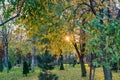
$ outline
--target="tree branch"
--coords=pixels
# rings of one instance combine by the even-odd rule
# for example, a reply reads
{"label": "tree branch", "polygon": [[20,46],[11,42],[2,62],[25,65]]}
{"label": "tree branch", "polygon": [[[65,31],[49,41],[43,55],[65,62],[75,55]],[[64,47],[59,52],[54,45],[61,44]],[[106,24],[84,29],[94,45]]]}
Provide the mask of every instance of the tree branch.
{"label": "tree branch", "polygon": [[22,7],[23,7],[25,0],[23,0],[18,3],[18,8],[16,13],[17,14],[11,17],[7,20],[1,23],[0,22],[0,26],[1,26],[12,20],[20,15]]}
{"label": "tree branch", "polygon": [[92,1],[94,0],[90,0],[90,7],[94,15],[96,15],[96,12],[93,6],[93,5]]}
{"label": "tree branch", "polygon": [[81,55],[80,51],[79,51],[76,43],[72,43],[80,59]]}
{"label": "tree branch", "polygon": [[1,26],[12,20],[20,15],[21,14],[16,14],[16,15],[3,22],[1,24],[0,22],[0,26]]}
{"label": "tree branch", "polygon": [[117,17],[115,18],[120,18],[120,8],[117,14]]}

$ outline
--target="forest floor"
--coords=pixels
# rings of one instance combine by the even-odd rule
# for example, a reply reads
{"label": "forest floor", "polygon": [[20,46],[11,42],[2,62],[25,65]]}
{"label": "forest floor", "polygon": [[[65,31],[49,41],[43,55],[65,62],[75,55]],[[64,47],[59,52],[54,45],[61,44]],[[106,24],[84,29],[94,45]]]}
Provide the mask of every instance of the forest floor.
{"label": "forest floor", "polygon": [[[51,73],[56,75],[58,78],[58,80],[88,80],[89,72],[89,68],[90,67],[86,66],[87,70],[87,77],[83,78],[81,76],[81,72],[80,67],[81,66],[77,65],[74,67],[73,68],[72,66],[68,64],[64,66],[65,68],[65,70],[59,70],[59,68],[57,65],[54,70],[50,70],[49,72],[51,72]],[[22,67],[13,67],[9,73],[7,73],[5,69],[2,73],[0,71],[0,80],[42,80],[37,76],[39,76],[41,71],[40,68],[36,67],[35,70],[35,72],[30,72],[27,77],[23,77],[22,71]],[[95,80],[104,80],[103,72],[102,68],[97,68],[96,71],[95,76]],[[117,73],[113,71],[112,74],[113,72],[113,80],[120,80],[120,73]]]}

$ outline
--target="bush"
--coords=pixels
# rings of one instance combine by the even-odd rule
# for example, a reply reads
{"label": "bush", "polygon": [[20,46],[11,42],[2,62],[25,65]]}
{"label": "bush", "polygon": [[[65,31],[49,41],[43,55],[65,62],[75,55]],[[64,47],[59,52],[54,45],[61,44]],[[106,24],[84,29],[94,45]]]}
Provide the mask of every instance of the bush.
{"label": "bush", "polygon": [[54,61],[54,57],[51,55],[50,55],[48,50],[46,50],[45,53],[46,54],[40,55],[37,57],[38,62],[38,66],[43,70],[50,70],[54,69],[54,65],[51,63]]}
{"label": "bush", "polygon": [[58,76],[55,74],[53,74],[49,72],[41,72],[38,77],[39,77],[39,80],[58,80]]}

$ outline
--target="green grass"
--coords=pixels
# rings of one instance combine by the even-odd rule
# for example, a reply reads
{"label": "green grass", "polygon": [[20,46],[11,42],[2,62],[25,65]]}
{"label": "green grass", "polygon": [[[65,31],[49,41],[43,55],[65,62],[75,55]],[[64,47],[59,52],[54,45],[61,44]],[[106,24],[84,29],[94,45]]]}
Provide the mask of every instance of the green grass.
{"label": "green grass", "polygon": [[18,67],[14,67],[14,69],[13,67],[9,73],[5,73],[8,71],[4,70],[4,72],[0,73],[0,80],[38,80],[38,75],[40,71],[38,68],[35,68],[35,72],[33,73],[30,72],[27,77],[23,77],[22,70],[22,68]]}
{"label": "green grass", "polygon": [[[88,77],[84,78],[81,77],[81,72],[79,64],[78,66],[77,64],[75,68],[74,68],[69,65],[65,65],[65,70],[59,70],[59,67],[57,66],[56,65],[55,69],[50,71],[51,72],[54,74],[55,74],[59,77],[58,80],[88,80]],[[38,80],[38,76],[41,70],[39,68],[35,68],[35,72],[32,73],[30,72],[27,77],[23,77],[22,72],[22,68],[18,67],[13,67],[15,68],[11,68],[13,69],[8,73],[7,74],[5,69],[1,74],[0,72],[0,80]],[[98,68],[96,69],[95,80],[104,80],[102,68]],[[113,80],[120,80],[120,74],[115,72],[113,72]],[[87,77],[89,73],[89,67],[87,67]]]}

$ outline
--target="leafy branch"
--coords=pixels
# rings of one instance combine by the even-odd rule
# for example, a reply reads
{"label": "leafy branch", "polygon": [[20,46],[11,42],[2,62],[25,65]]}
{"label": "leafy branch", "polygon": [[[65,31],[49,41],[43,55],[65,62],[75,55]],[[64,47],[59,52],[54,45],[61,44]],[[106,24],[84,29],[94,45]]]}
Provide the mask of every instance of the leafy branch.
{"label": "leafy branch", "polygon": [[0,22],[0,26],[1,26],[12,20],[20,15],[22,7],[23,7],[25,0],[21,0],[23,1],[18,1],[18,4],[16,14],[5,21],[4,20],[1,24]]}

